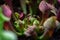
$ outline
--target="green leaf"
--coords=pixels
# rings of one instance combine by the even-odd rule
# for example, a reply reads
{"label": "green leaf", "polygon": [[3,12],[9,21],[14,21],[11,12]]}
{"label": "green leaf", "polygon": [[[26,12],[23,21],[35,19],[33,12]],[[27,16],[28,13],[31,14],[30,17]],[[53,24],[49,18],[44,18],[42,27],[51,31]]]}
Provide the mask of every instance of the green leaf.
{"label": "green leaf", "polygon": [[26,0],[20,0],[20,2],[22,9],[25,15],[26,14],[27,14],[26,4]]}

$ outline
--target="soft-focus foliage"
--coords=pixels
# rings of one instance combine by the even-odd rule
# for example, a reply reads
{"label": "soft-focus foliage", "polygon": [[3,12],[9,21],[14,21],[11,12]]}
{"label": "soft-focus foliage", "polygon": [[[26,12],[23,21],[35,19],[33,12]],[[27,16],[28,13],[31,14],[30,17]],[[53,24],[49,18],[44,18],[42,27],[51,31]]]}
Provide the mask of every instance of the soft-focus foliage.
{"label": "soft-focus foliage", "polygon": [[0,1],[4,3],[1,4],[0,2],[0,40],[48,40],[53,37],[55,30],[58,31],[60,28],[60,0],[17,0],[19,1],[15,0],[4,0],[4,2],[2,1]]}

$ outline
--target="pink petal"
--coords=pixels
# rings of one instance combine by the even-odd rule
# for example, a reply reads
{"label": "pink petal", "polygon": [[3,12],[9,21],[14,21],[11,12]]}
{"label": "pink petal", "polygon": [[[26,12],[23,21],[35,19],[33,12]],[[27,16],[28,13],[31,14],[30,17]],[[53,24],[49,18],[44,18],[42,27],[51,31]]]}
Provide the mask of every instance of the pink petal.
{"label": "pink petal", "polygon": [[20,18],[24,16],[24,14],[22,12],[20,15]]}
{"label": "pink petal", "polygon": [[21,12],[20,15],[20,19],[23,20],[25,16],[23,12]]}

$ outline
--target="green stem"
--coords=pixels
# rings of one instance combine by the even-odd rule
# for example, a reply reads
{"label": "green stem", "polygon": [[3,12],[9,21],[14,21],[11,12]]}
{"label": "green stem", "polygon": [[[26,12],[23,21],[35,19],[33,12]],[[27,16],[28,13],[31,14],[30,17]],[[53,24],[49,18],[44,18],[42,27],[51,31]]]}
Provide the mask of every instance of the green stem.
{"label": "green stem", "polygon": [[0,22],[0,34],[3,30],[3,23],[5,22],[1,21]]}
{"label": "green stem", "polygon": [[33,16],[32,9],[31,5],[29,5],[29,8],[31,16]]}
{"label": "green stem", "polygon": [[2,40],[2,36],[3,30],[3,25],[4,21],[3,20],[2,22],[0,18],[0,38]]}
{"label": "green stem", "polygon": [[0,34],[2,32],[3,28],[4,19],[2,19],[6,17],[4,15],[3,17],[2,9],[0,6]]}

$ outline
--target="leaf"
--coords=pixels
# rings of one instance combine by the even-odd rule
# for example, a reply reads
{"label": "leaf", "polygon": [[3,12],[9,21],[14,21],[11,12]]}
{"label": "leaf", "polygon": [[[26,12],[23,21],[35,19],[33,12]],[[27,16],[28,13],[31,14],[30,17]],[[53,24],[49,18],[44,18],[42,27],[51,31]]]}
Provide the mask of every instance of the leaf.
{"label": "leaf", "polygon": [[22,9],[25,15],[26,14],[27,14],[26,4],[26,0],[20,0],[20,2]]}
{"label": "leaf", "polygon": [[2,37],[1,35],[2,40],[17,40],[17,35],[11,31],[3,31],[2,35],[1,33]]}
{"label": "leaf", "polygon": [[35,25],[39,26],[39,21],[38,20],[34,20],[33,25]]}
{"label": "leaf", "polygon": [[15,15],[18,20],[19,17],[19,13],[15,12]]}

